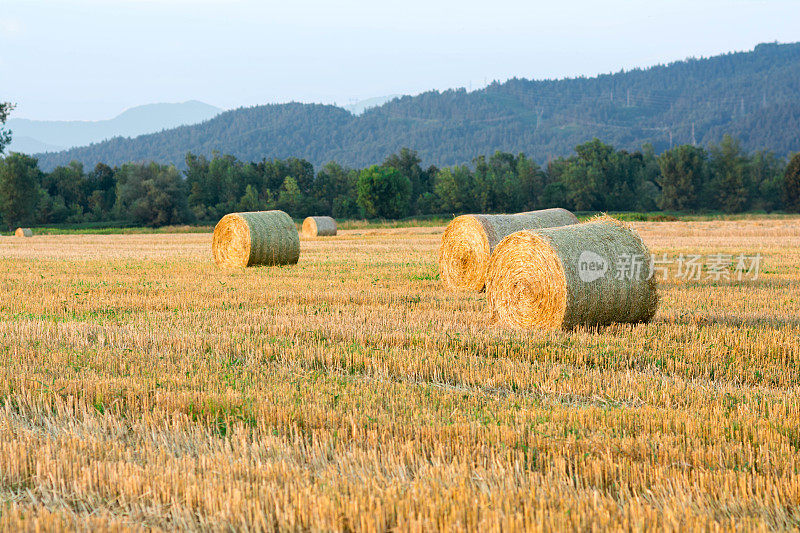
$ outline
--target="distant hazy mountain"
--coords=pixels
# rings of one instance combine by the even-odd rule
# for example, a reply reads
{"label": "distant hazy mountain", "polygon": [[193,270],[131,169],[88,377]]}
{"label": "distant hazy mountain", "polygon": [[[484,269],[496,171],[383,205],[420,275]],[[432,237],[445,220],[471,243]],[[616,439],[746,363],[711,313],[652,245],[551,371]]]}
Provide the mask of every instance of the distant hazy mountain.
{"label": "distant hazy mountain", "polygon": [[58,152],[66,149],[69,147],[63,146],[51,145],[30,137],[17,135],[15,131],[12,142],[6,152],[14,151],[29,154],[44,152]]}
{"label": "distant hazy mountain", "polygon": [[188,124],[195,124],[211,118],[220,113],[222,109],[197,101],[189,101],[182,103],[161,103],[138,106],[127,110],[112,119],[96,121],[47,121],[12,118],[8,119],[7,128],[13,132],[12,143],[7,150],[28,153],[51,151],[57,151],[98,142],[118,136],[131,137]]}
{"label": "distant hazy mountain", "polygon": [[679,61],[666,65],[588,78],[537,81],[514,79],[471,92],[462,89],[400,97],[356,116],[336,106],[292,103],[251,107],[225,112],[206,122],[129,139],[117,138],[91,146],[40,156],[41,166],[46,169],[78,159],[90,167],[101,161],[113,165],[131,161],[151,160],[182,165],[187,151],[209,156],[214,150],[250,161],[294,156],[304,158],[317,165],[333,160],[352,167],[377,163],[404,146],[417,150],[425,164],[449,165],[470,162],[475,156],[501,150],[514,153],[523,152],[543,163],[548,158],[572,153],[575,146],[596,136],[619,149],[638,149],[644,143],[652,143],[658,153],[676,144],[691,143],[702,145],[719,142],[726,132],[741,140],[744,149],[769,149],[782,156],[800,148],[800,44],[761,44],[752,51]]}
{"label": "distant hazy mountain", "polygon": [[378,107],[395,98],[402,96],[402,95],[397,94],[387,96],[377,97],[362,100],[352,104],[341,106],[355,115],[363,114],[365,111],[374,107]]}

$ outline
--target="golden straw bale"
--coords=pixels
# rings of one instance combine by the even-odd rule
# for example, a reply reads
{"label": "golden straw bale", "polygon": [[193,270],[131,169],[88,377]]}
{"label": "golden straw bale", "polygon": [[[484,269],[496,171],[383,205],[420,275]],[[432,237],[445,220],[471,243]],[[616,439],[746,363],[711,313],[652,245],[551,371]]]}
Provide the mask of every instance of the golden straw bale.
{"label": "golden straw bale", "polygon": [[32,237],[33,233],[31,229],[29,228],[17,228],[15,231],[15,236],[18,237]]}
{"label": "golden straw bale", "polygon": [[554,208],[509,215],[465,215],[457,217],[447,226],[443,235],[438,258],[441,279],[446,286],[462,289],[479,291],[484,288],[489,260],[492,251],[499,241],[516,231],[537,229],[578,223],[574,214],[565,209]]}
{"label": "golden straw bale", "polygon": [[299,235],[296,226],[287,213],[277,210],[272,211],[248,212],[227,214],[219,221],[214,230],[212,244],[212,250],[215,262],[221,267],[243,267],[255,265],[271,265],[296,264],[299,258]]}
{"label": "golden straw bale", "polygon": [[304,237],[333,236],[337,234],[337,226],[336,222],[333,218],[326,216],[312,216],[304,219],[301,232]]}
{"label": "golden straw bale", "polygon": [[651,275],[650,253],[635,230],[609,217],[602,217],[582,224],[534,231],[521,231],[504,238],[495,248],[490,261],[486,291],[489,307],[494,321],[521,329],[568,329],[580,325],[597,326],[618,322],[627,323],[648,322],[656,312],[658,299],[656,279]]}

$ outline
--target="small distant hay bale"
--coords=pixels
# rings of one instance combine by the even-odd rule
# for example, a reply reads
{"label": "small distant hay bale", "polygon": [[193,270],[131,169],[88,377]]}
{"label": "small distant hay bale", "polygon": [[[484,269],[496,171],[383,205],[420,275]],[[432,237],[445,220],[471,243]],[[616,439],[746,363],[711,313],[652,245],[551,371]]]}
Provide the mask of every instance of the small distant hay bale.
{"label": "small distant hay bale", "polygon": [[517,231],[537,229],[574,224],[578,222],[574,214],[567,210],[559,208],[554,208],[509,215],[463,215],[452,220],[445,230],[439,250],[438,260],[441,279],[446,286],[460,289],[479,291],[484,288],[489,260],[492,251],[503,238]]}
{"label": "small distant hay bale", "polygon": [[272,211],[248,212],[227,214],[219,221],[214,230],[212,242],[212,250],[215,262],[221,267],[245,267],[255,265],[275,265],[294,264],[298,262],[300,249],[297,227],[287,213],[279,210]]}
{"label": "small distant hay bale", "polygon": [[301,232],[304,237],[331,236],[335,236],[337,233],[337,223],[333,218],[326,216],[312,216],[304,219]]}
{"label": "small distant hay bale", "polygon": [[490,261],[486,291],[493,321],[521,329],[569,329],[580,325],[601,326],[616,322],[625,323],[648,322],[655,314],[658,304],[657,283],[650,271],[650,254],[642,240],[633,229],[610,217],[602,217],[582,224],[534,231],[521,231],[504,238],[496,247]]}
{"label": "small distant hay bale", "polygon": [[32,237],[33,233],[31,229],[29,228],[17,228],[15,231],[15,237]]}

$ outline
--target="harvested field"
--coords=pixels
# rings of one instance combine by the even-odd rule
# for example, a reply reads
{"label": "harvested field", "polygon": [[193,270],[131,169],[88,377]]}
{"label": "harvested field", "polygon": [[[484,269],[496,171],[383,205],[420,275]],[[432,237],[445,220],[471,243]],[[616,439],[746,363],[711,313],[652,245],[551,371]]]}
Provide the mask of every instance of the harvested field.
{"label": "harvested field", "polygon": [[0,238],[0,529],[270,529],[359,530],[468,528],[486,530],[624,528],[797,529],[800,519],[800,218],[689,222],[632,223],[655,255],[762,254],[759,280],[675,279],[676,267],[659,286],[661,303],[652,323],[588,329],[524,332],[489,326],[485,294],[449,292],[438,280],[436,255],[443,227],[342,230],[335,237],[303,241],[298,265],[221,271],[211,259],[211,234],[77,235]]}

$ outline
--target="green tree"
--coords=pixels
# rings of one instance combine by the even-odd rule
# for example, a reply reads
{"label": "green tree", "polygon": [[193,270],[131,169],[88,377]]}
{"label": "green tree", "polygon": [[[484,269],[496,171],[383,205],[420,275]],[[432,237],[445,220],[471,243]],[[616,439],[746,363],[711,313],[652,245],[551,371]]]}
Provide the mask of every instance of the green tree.
{"label": "green tree", "polygon": [[658,160],[661,171],[660,185],[661,189],[660,208],[666,210],[690,211],[698,209],[701,205],[701,201],[708,173],[706,152],[701,148],[690,145],[681,145],[663,153],[659,156]]}
{"label": "green tree", "polygon": [[332,207],[332,214],[334,218],[364,218],[364,213],[361,207],[358,203],[356,197],[340,196],[334,199]]}
{"label": "green tree", "polygon": [[365,216],[363,210],[357,200],[357,184],[359,172],[351,168],[342,178],[344,180],[342,186],[342,192],[334,198],[332,205],[332,216],[339,218],[362,218]]}
{"label": "green tree", "polygon": [[796,153],[790,160],[785,172],[783,186],[785,208],[791,212],[800,212],[800,153]]}
{"label": "green tree", "polygon": [[552,207],[570,207],[566,199],[567,191],[562,177],[570,163],[565,158],[558,158],[548,162],[546,169],[547,182],[542,197],[541,207],[545,208]]}
{"label": "green tree", "polygon": [[615,151],[612,145],[605,144],[597,138],[576,147],[577,158],[571,158],[572,164],[566,169],[563,178],[565,182],[568,201],[571,200],[576,210],[636,210],[641,208],[640,194],[644,188],[645,164],[642,152],[630,153],[624,150]]}
{"label": "green tree", "polygon": [[357,186],[358,202],[368,217],[401,218],[408,213],[411,196],[411,183],[408,177],[402,175],[396,168],[374,165],[361,171],[358,178]]}
{"label": "green tree", "polygon": [[[15,106],[9,102],[0,102],[0,126],[4,125],[6,123],[8,116]],[[0,127],[0,154],[4,152],[5,147],[11,142],[11,131]]]}
{"label": "green tree", "polygon": [[456,169],[445,168],[440,170],[435,179],[434,186],[434,191],[439,200],[439,206],[442,212],[449,213],[454,213],[461,212],[463,208],[461,204],[454,174],[459,170],[458,166]]}
{"label": "green tree", "polygon": [[636,193],[639,209],[643,211],[652,211],[658,209],[658,203],[661,193],[657,184],[661,175],[657,157],[653,145],[646,142],[642,147],[641,152],[642,165],[641,170],[641,177]]}
{"label": "green tree", "polygon": [[567,206],[577,211],[602,210],[606,208],[603,196],[603,190],[604,175],[599,167],[583,160],[577,160],[568,165],[561,178],[565,189]]}
{"label": "green tree", "polygon": [[474,172],[472,172],[473,182],[470,187],[469,194],[474,197],[474,203],[478,212],[491,212],[495,210],[496,200],[495,196],[496,188],[494,181],[495,176],[484,155],[481,155],[473,159]]}
{"label": "green tree", "polygon": [[434,180],[434,192],[439,201],[439,212],[450,214],[461,214],[477,210],[476,199],[474,194],[475,182],[475,177],[472,171],[466,166],[440,169]]}
{"label": "green tree", "polygon": [[251,185],[247,185],[245,192],[237,206],[237,210],[246,212],[263,210],[265,206],[259,199],[256,189]]}
{"label": "green tree", "polygon": [[39,196],[41,173],[36,159],[22,153],[14,153],[0,160],[0,215],[5,226],[10,229],[16,226],[26,225],[33,221],[35,210]]}
{"label": "green tree", "polygon": [[209,166],[208,179],[207,184],[212,186],[216,191],[216,202],[211,205],[215,208],[218,215],[234,211],[238,203],[245,191],[246,187],[242,179],[241,164],[233,155],[215,155],[210,162]]}
{"label": "green tree", "polygon": [[52,200],[54,206],[51,217],[53,222],[60,222],[79,223],[84,221],[84,210],[86,209],[89,183],[86,179],[82,163],[73,160],[66,166],[59,166],[43,176],[42,181],[42,187]]}
{"label": "green tree", "polygon": [[520,200],[521,204],[519,210],[529,210],[538,209],[542,206],[544,190],[547,184],[547,176],[542,170],[540,166],[523,154],[519,154],[515,163],[516,173],[518,179],[522,190]]}
{"label": "green tree", "polygon": [[419,200],[424,195],[431,192],[434,178],[438,170],[435,166],[424,169],[420,166],[421,160],[416,151],[408,148],[401,148],[399,153],[390,155],[384,162],[383,166],[395,168],[404,176],[406,176],[411,181],[411,210],[416,213],[420,212]]}
{"label": "green tree", "polygon": [[747,157],[743,153],[739,143],[726,133],[719,145],[710,147],[713,178],[709,184],[708,199],[711,207],[717,207],[726,212],[730,213],[743,211],[749,206],[750,200],[749,194],[750,190],[749,183],[750,175],[748,166],[749,162]]}
{"label": "green tree", "polygon": [[301,190],[296,180],[291,176],[287,176],[284,181],[279,191],[277,202],[277,207],[286,212],[293,217],[305,215],[304,210],[304,198]]}
{"label": "green tree", "polygon": [[214,153],[210,161],[203,156],[197,156],[189,152],[186,156],[186,182],[188,193],[188,205],[198,220],[216,220],[226,213],[237,210],[247,192],[248,186],[252,189],[246,200],[251,204],[267,205],[273,199],[270,189],[266,187],[263,173],[256,164],[242,162],[233,155]]}
{"label": "green tree", "polygon": [[524,188],[524,184],[520,178],[518,167],[519,159],[510,153],[497,151],[488,159],[488,168],[491,175],[490,181],[493,187],[493,202],[492,209],[501,212],[517,212],[523,209],[527,200],[527,192]]}
{"label": "green tree", "polygon": [[750,181],[751,187],[750,196],[752,200],[751,208],[756,210],[773,211],[783,208],[782,187],[784,181],[785,161],[775,156],[772,152],[764,151],[757,151],[752,157],[749,164],[751,177]]}
{"label": "green tree", "polygon": [[114,169],[102,163],[98,163],[95,168],[87,177],[88,189],[87,207],[95,217],[95,220],[104,220],[109,218],[116,198],[116,178]]}
{"label": "green tree", "polygon": [[213,187],[213,191],[209,179],[209,160],[204,156],[199,156],[192,153],[188,152],[185,157],[186,170],[184,172],[186,179],[185,181],[188,192],[188,205],[198,220],[211,220],[219,218],[213,206],[217,205],[219,192],[217,187]]}
{"label": "green tree", "polygon": [[317,174],[312,189],[312,193],[315,209],[321,214],[337,216],[352,216],[344,213],[355,204],[357,174],[341,166],[335,162],[328,162]]}
{"label": "green tree", "polygon": [[192,220],[191,212],[188,207],[185,184],[178,170],[173,166],[159,165],[155,163],[145,164],[136,164],[130,163],[122,166],[117,173],[118,182],[115,209],[120,218],[144,225],[157,226],[185,223]]}
{"label": "green tree", "polygon": [[294,157],[290,157],[285,163],[288,170],[288,175],[292,177],[297,184],[300,191],[305,195],[310,193],[315,177],[314,169],[312,164],[306,160]]}
{"label": "green tree", "polygon": [[613,147],[596,139],[575,147],[576,156],[555,161],[548,167],[551,171],[551,184],[547,185],[544,190],[548,205],[553,205],[553,201],[563,196],[563,205],[578,210],[634,210],[652,207],[652,198],[655,193],[656,185],[645,180],[650,176],[644,154],[640,152],[630,153],[624,150],[616,151]]}

